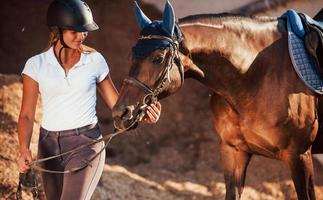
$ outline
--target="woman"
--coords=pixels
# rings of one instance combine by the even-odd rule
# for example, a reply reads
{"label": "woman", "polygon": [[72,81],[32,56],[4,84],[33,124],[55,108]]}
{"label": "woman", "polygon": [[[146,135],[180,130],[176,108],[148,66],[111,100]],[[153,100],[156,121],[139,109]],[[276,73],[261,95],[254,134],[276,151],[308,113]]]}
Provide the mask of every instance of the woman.
{"label": "woman", "polygon": [[[91,11],[86,3],[81,0],[54,0],[48,8],[47,23],[51,30],[49,45],[45,52],[32,57],[27,61],[22,73],[23,81],[23,94],[22,105],[18,123],[18,132],[20,156],[18,160],[19,169],[20,173],[26,173],[31,168],[27,165],[33,160],[29,148],[32,132],[38,93],[42,96],[43,115],[41,125],[38,149],[38,158],[48,157],[62,153],[102,137],[97,123],[98,121],[95,109],[97,89],[107,105],[111,110],[118,99],[118,93],[109,75],[109,69],[104,57],[93,49],[82,44],[90,32],[99,28],[93,20]],[[102,173],[106,155],[104,151],[89,164],[85,161],[91,158],[103,147],[104,143],[97,143],[90,148],[71,155],[63,156],[43,163],[42,167],[51,170],[62,171],[83,166],[87,166],[79,172],[64,174],[41,173],[47,200],[58,199],[65,200],[90,199]],[[158,103],[148,108],[145,121],[149,123],[156,123],[160,115],[161,105]]]}

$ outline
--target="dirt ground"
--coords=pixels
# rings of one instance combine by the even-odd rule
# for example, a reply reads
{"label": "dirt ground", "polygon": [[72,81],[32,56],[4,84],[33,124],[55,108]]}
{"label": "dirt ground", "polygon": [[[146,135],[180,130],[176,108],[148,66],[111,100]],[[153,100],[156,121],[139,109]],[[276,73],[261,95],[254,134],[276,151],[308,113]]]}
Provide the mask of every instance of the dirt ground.
{"label": "dirt ground", "polygon": [[[183,88],[176,94],[162,101],[162,115],[157,125],[140,125],[138,129],[116,137],[111,142],[107,150],[107,158],[104,172],[92,199],[97,200],[197,200],[224,199],[225,189],[221,161],[219,155],[219,140],[212,127],[209,106],[210,91],[198,83],[192,80],[186,80]],[[1,72],[0,76],[0,199],[13,199],[18,177],[16,161],[17,155],[17,121],[19,113],[22,89],[18,74],[21,70],[26,58],[45,46],[47,29],[43,27],[37,28],[31,21],[42,23],[44,8],[50,1],[45,0],[41,3],[37,0],[31,0],[27,3],[23,3],[19,0],[12,0],[1,8],[1,13],[9,16],[9,12],[16,16],[7,21],[9,28],[12,32],[11,39],[14,45],[9,45],[7,41],[1,41],[0,58],[6,60],[0,66]],[[105,56],[111,68],[111,75],[118,89],[129,68],[129,52],[136,39],[138,31],[131,8],[131,2],[126,0],[112,0],[107,3],[92,0],[88,1],[91,6],[97,22],[101,27],[100,31],[92,34],[88,39],[88,44],[93,46]],[[246,184],[242,200],[272,200],[297,199],[288,169],[282,162],[254,155],[248,169]],[[105,134],[111,132],[113,128],[110,111],[99,98],[97,108],[99,118]],[[317,199],[323,199],[323,167],[315,161],[315,187]],[[38,104],[31,148],[35,156],[41,112]],[[145,13],[153,19],[159,18],[160,14],[157,10],[148,5],[144,5]],[[18,13],[13,12],[12,6],[18,9],[25,8],[25,12]],[[30,195],[24,192],[24,199],[31,199]],[[128,13],[124,17],[120,18],[120,13]],[[7,33],[1,29],[0,36]],[[29,40],[35,37],[40,40],[34,41]],[[28,15],[30,20],[26,20]]]}

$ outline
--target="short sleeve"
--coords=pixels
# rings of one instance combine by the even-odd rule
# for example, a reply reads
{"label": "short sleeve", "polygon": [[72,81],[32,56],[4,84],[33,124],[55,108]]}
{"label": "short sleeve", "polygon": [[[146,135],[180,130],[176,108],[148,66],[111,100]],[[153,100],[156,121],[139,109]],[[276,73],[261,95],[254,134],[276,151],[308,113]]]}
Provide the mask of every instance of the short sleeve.
{"label": "short sleeve", "polygon": [[21,74],[21,75],[25,74],[27,75],[37,82],[38,82],[38,70],[39,66],[38,68],[36,61],[35,63],[35,57],[32,57],[28,59]]}
{"label": "short sleeve", "polygon": [[109,67],[106,61],[103,56],[99,53],[98,53],[96,65],[97,65],[97,71],[96,82],[98,83],[104,80],[107,75],[108,75],[109,71]]}

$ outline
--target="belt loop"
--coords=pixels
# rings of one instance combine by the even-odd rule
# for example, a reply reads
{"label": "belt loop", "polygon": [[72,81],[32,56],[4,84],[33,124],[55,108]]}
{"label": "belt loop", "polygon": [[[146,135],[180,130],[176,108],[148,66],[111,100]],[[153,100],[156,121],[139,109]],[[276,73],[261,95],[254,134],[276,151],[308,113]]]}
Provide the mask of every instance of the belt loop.
{"label": "belt loop", "polygon": [[76,135],[80,135],[79,128],[77,128],[75,129]]}
{"label": "belt loop", "polygon": [[46,138],[49,134],[49,131],[48,130],[41,127],[40,128],[40,133],[45,135]]}

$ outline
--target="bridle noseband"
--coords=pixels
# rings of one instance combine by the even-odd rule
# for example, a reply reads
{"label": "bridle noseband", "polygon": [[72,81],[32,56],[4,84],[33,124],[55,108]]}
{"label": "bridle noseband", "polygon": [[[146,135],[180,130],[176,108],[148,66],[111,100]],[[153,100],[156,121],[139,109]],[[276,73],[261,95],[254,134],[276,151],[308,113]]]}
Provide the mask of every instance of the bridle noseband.
{"label": "bridle noseband", "polygon": [[[161,93],[165,86],[167,82],[170,82],[170,72],[174,63],[179,69],[179,70],[181,78],[181,84],[180,88],[183,85],[184,81],[184,69],[179,56],[179,42],[169,37],[157,35],[145,35],[147,36],[142,36],[137,40],[165,40],[169,42],[170,46],[170,55],[164,67],[160,77],[156,85],[157,85],[155,89],[152,89],[144,83],[137,79],[137,78],[130,76],[128,78],[124,79],[124,83],[134,85],[141,89],[145,94],[141,104],[145,106],[140,107],[145,109],[146,105],[148,105],[153,104],[157,102],[158,95]],[[179,63],[175,63],[175,58],[178,62]]]}

